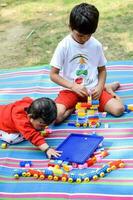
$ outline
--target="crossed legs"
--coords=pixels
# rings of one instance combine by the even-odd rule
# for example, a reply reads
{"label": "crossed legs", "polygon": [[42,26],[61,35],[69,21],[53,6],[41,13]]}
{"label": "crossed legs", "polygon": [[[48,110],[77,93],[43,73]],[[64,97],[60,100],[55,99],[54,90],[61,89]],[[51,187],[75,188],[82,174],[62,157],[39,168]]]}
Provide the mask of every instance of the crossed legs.
{"label": "crossed legs", "polygon": [[[105,111],[115,116],[119,116],[123,114],[124,110],[124,106],[119,96],[115,94],[115,92],[120,86],[121,85],[117,82],[113,82],[115,83],[105,85],[105,90],[112,95],[113,98],[112,98],[106,103],[104,107],[104,111]],[[62,104],[56,103],[57,107],[57,117],[56,122],[57,124],[60,123],[66,119],[74,110],[74,108],[68,109]]]}

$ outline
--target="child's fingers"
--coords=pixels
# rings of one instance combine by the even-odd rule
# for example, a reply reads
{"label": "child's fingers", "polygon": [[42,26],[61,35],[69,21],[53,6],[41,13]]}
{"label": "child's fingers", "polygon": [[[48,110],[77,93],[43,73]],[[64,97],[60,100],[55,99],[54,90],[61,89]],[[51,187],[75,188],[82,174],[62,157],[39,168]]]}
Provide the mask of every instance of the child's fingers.
{"label": "child's fingers", "polygon": [[57,151],[58,153],[62,153],[64,151]]}
{"label": "child's fingers", "polygon": [[78,93],[78,94],[83,97],[88,96],[88,93],[85,91],[83,90]]}
{"label": "child's fingers", "polygon": [[57,153],[55,153],[50,156],[53,156],[57,158],[61,156],[61,154],[56,152]]}
{"label": "child's fingers", "polygon": [[62,151],[56,151],[56,150],[51,148],[48,153],[49,157],[53,156],[57,158],[57,157],[61,156]]}
{"label": "child's fingers", "polygon": [[60,157],[60,154],[56,154],[56,155],[53,156],[57,158]]}
{"label": "child's fingers", "polygon": [[62,155],[61,154],[61,152],[60,151],[56,151],[55,155],[56,154],[58,156]]}

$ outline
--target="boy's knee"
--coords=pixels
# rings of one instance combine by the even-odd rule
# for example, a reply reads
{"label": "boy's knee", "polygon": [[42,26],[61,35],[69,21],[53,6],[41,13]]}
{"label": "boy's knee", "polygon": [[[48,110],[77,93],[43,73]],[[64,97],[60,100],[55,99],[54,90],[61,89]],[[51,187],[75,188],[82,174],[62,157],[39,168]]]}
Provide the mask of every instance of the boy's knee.
{"label": "boy's knee", "polygon": [[118,105],[113,111],[112,109],[113,113],[111,113],[115,116],[121,116],[123,114],[124,110],[125,110],[124,105]]}
{"label": "boy's knee", "polygon": [[64,105],[60,104],[56,104],[57,108],[57,117],[55,121],[55,124],[61,123],[64,119],[65,114],[66,110],[66,107]]}
{"label": "boy's knee", "polygon": [[55,124],[58,124],[62,122],[64,120],[59,116],[58,115],[55,121]]}
{"label": "boy's knee", "polygon": [[55,123],[57,124],[61,123],[64,119],[65,111],[64,110],[60,110],[59,112],[58,110],[57,117]]}

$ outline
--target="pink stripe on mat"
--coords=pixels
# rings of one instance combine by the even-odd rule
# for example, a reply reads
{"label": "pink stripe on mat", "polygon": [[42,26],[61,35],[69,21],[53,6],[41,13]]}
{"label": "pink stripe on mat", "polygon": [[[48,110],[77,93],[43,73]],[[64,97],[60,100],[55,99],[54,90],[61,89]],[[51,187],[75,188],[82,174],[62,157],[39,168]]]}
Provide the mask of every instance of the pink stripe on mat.
{"label": "pink stripe on mat", "polygon": [[133,68],[133,66],[131,65],[111,65],[113,66],[109,65],[111,66],[106,66],[108,70],[112,70],[110,71],[117,70],[121,70],[125,71],[132,70]]}
{"label": "pink stripe on mat", "polygon": [[44,69],[42,70],[26,71],[16,72],[6,73],[0,74],[0,78],[4,78],[5,75],[6,78],[20,76],[25,75],[23,76],[29,75],[27,76],[32,75],[32,76],[35,75],[40,75],[49,74],[49,70]]}
{"label": "pink stripe on mat", "polygon": [[54,199],[58,198],[79,199],[81,200],[82,198],[87,199],[105,200],[125,200],[129,199],[127,200],[133,199],[133,196],[131,195],[112,195],[96,194],[70,194],[64,193],[60,194],[56,193],[31,193],[33,194],[29,193],[20,194],[10,193],[11,194],[7,193],[0,193],[1,198],[30,198],[34,199],[39,198],[56,198]]}
{"label": "pink stripe on mat", "polygon": [[110,132],[124,133],[133,132],[133,128],[106,128],[108,129],[103,128],[99,128],[95,129],[91,128],[90,130],[90,128],[80,129],[76,128],[78,129],[66,129],[68,130],[64,129],[52,129],[52,133],[55,132],[53,133],[59,132],[59,133],[63,132],[68,133],[66,132],[70,133],[73,132],[78,133],[82,133],[80,132],[85,133],[90,133],[94,132],[101,133],[112,133]]}
{"label": "pink stripe on mat", "polygon": [[[50,89],[46,87],[37,87],[31,88],[31,87],[29,88],[21,88],[17,89],[19,88],[5,89],[7,88],[3,89],[0,89],[0,93],[2,93],[2,94],[6,92],[7,93],[16,93],[14,94],[23,93],[21,92],[26,93],[38,92],[42,93],[40,92],[52,93],[50,94],[57,92],[58,92],[62,89],[59,87],[51,87],[51,89]],[[133,90],[133,86],[125,86],[123,87],[124,86],[120,87],[117,91],[126,91]]]}
{"label": "pink stripe on mat", "polygon": [[[23,159],[9,158],[0,158],[0,161],[11,162],[19,162]],[[40,164],[44,164],[48,163],[48,160],[42,160],[40,159],[36,160],[32,159],[31,158],[32,162]],[[121,159],[124,161],[128,163],[133,163],[133,159]],[[115,159],[109,159],[105,158],[101,161],[104,162],[108,162],[112,160],[117,160]],[[25,161],[30,159],[24,159]]]}

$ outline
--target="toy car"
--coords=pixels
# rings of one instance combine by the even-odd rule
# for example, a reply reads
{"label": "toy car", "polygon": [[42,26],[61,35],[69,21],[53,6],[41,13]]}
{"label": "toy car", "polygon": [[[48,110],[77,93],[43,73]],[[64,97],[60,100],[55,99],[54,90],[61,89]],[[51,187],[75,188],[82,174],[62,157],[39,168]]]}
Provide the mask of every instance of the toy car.
{"label": "toy car", "polygon": [[113,171],[114,170],[117,168],[122,168],[126,165],[125,164],[122,160],[115,160],[117,161],[113,161],[108,163]]}

